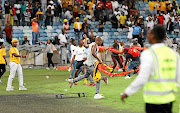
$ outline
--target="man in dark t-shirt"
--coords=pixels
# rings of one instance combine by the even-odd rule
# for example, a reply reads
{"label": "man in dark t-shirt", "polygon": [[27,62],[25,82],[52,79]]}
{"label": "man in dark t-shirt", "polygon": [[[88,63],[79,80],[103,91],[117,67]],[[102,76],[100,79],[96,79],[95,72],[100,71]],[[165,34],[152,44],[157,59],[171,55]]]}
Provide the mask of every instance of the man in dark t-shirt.
{"label": "man in dark t-shirt", "polygon": [[50,6],[48,10],[47,8],[46,15],[45,26],[50,25],[52,15],[51,12],[51,8]]}
{"label": "man in dark t-shirt", "polygon": [[[113,69],[111,73],[113,73],[114,70],[117,65],[117,60],[121,69],[122,68],[123,68],[122,62],[121,61],[119,57],[119,54],[112,52],[111,55],[112,59],[114,64]],[[118,41],[116,38],[114,41],[113,48],[119,50],[119,46]],[[123,69],[123,73],[125,70]]]}

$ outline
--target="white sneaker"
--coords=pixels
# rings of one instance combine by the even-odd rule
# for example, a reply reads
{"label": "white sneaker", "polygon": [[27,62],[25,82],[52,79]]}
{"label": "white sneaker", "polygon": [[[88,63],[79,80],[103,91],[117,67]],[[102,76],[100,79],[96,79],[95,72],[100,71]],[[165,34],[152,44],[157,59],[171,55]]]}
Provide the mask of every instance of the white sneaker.
{"label": "white sneaker", "polygon": [[53,70],[57,70],[56,66],[55,68],[54,66]]}
{"label": "white sneaker", "polygon": [[123,71],[120,67],[120,69],[118,69],[118,72],[122,72]]}
{"label": "white sneaker", "polygon": [[8,87],[7,86],[6,91],[13,91],[14,90],[11,86],[10,88]]}
{"label": "white sneaker", "polygon": [[50,70],[49,66],[48,68],[47,66],[46,70]]}
{"label": "white sneaker", "polygon": [[0,85],[2,82],[0,78],[0,80]]}
{"label": "white sneaker", "polygon": [[20,88],[19,86],[19,90],[26,90],[28,89],[23,86],[21,86]]}
{"label": "white sneaker", "polygon": [[131,79],[131,77],[127,76],[126,75],[125,79]]}
{"label": "white sneaker", "polygon": [[68,79],[69,85],[71,89],[73,84],[73,79]]}
{"label": "white sneaker", "polygon": [[105,97],[101,94],[95,94],[94,99],[103,99]]}

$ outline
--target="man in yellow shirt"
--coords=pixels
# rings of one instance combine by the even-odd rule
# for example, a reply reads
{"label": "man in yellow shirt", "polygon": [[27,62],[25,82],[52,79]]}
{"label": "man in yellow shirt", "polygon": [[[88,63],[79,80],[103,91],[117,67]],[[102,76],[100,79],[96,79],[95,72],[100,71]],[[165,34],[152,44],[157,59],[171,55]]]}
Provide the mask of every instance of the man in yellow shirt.
{"label": "man in yellow shirt", "polygon": [[165,13],[163,12],[166,11],[166,2],[164,2],[164,0],[161,2],[160,3],[160,7],[161,13]]}
{"label": "man in yellow shirt", "polygon": [[27,57],[23,55],[21,55],[23,56],[19,55],[19,52],[17,48],[16,48],[18,40],[14,39],[13,41],[12,39],[12,46],[9,51],[10,57],[10,64],[9,62],[10,70],[10,74],[8,79],[6,91],[12,91],[14,90],[12,86],[12,82],[15,76],[15,75],[17,71],[19,83],[19,90],[26,90],[28,89],[24,87],[23,84],[23,75],[22,68],[20,64],[20,57],[25,58]]}
{"label": "man in yellow shirt", "polygon": [[0,83],[2,83],[1,78],[4,73],[5,73],[6,69],[6,65],[7,63],[5,58],[6,54],[5,46],[3,42],[0,42]]}
{"label": "man in yellow shirt", "polygon": [[125,13],[123,11],[122,14],[120,17],[120,28],[125,28],[124,24],[125,25],[126,24],[127,16],[123,14]]}
{"label": "man in yellow shirt", "polygon": [[93,10],[93,4],[92,0],[90,1],[89,1],[87,5],[89,9],[90,14],[93,15],[94,15]]}

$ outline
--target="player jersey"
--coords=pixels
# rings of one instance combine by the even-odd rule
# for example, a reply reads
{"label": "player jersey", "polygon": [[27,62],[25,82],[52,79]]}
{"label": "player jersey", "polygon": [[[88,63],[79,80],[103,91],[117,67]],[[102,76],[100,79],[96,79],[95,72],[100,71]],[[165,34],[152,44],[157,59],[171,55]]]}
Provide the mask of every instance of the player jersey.
{"label": "player jersey", "polygon": [[12,54],[15,53],[18,55],[19,55],[19,52],[17,48],[15,47],[11,47],[9,51],[10,57],[10,62],[14,62],[18,64],[20,63],[20,57],[16,57]]}
{"label": "player jersey", "polygon": [[[91,52],[92,46],[96,44],[95,42],[94,42],[90,44],[89,47],[88,52],[87,59],[85,63],[85,64],[89,66],[94,65],[96,59],[92,54],[92,50]],[[96,55],[97,55],[99,51],[98,46],[96,50]]]}
{"label": "player jersey", "polygon": [[5,60],[3,56],[7,55],[6,54],[6,52],[5,48],[1,48],[0,51],[0,64],[6,64]]}
{"label": "player jersey", "polygon": [[76,47],[74,54],[76,55],[75,58],[75,60],[79,61],[83,61],[86,56],[85,51],[85,47],[78,47],[80,46]]}
{"label": "player jersey", "polygon": [[76,47],[77,46],[71,45],[71,61],[72,59],[73,58]]}

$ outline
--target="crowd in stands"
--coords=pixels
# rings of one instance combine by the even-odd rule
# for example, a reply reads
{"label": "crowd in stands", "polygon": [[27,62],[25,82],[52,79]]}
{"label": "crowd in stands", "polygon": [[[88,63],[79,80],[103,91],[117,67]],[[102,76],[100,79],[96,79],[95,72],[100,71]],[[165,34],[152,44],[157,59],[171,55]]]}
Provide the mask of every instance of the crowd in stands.
{"label": "crowd in stands", "polygon": [[[168,37],[173,38],[171,37],[177,38],[179,33],[180,23],[179,25],[180,15],[180,8],[179,1],[171,0],[152,0],[146,1],[126,0],[122,1],[110,0],[49,0],[46,6],[43,8],[41,3],[37,2],[32,3],[32,0],[13,3],[6,0],[5,3],[0,5],[0,17],[1,25],[5,25],[5,29],[2,29],[1,33],[6,32],[6,40],[10,45],[13,32],[13,26],[32,26],[32,44],[36,44],[38,42],[38,38],[42,37],[39,32],[39,29],[46,29],[50,26],[56,26],[62,28],[62,32],[58,33],[54,41],[61,40],[56,44],[67,44],[70,38],[69,31],[73,30],[75,40],[81,39],[83,34],[86,34],[89,39],[90,43],[93,42],[98,32],[102,32],[104,36],[107,25],[111,24],[113,26],[109,29],[117,29],[116,32],[122,31],[127,33],[125,41],[129,41],[131,43],[133,39],[138,39],[138,43],[143,47],[143,42],[149,30],[153,28],[154,25],[158,24],[166,26]],[[144,6],[148,6],[149,10],[143,15],[141,8],[141,4],[136,5],[138,1],[138,3],[142,2]],[[94,30],[98,28],[98,31],[94,31]],[[3,18],[4,22],[2,23]]]}

